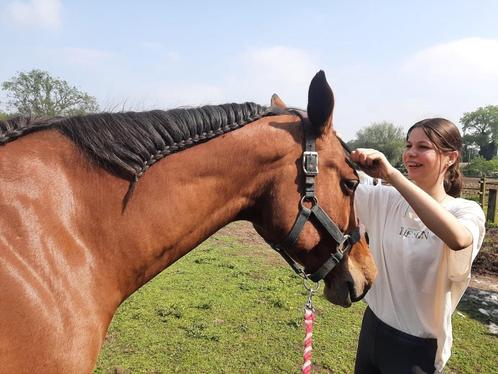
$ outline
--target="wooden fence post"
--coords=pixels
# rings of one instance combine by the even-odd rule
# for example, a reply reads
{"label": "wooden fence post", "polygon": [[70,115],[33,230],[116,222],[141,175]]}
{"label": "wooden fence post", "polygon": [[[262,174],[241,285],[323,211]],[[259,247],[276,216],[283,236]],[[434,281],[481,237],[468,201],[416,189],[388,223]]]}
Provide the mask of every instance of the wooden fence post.
{"label": "wooden fence post", "polygon": [[486,221],[494,223],[498,223],[498,211],[497,206],[498,196],[497,189],[493,188],[494,189],[489,189],[488,195],[487,214]]}
{"label": "wooden fence post", "polygon": [[479,184],[479,202],[484,211],[485,210],[486,210],[485,202],[486,186],[486,179],[485,177],[481,177]]}

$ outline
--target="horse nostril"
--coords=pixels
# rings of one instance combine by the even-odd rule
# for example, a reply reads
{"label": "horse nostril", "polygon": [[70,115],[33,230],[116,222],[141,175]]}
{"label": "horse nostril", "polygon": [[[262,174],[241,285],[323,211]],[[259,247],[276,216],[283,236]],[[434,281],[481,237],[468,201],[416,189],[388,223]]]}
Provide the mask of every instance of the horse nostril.
{"label": "horse nostril", "polygon": [[369,245],[369,237],[367,232],[364,233],[366,234],[364,234],[367,245]]}

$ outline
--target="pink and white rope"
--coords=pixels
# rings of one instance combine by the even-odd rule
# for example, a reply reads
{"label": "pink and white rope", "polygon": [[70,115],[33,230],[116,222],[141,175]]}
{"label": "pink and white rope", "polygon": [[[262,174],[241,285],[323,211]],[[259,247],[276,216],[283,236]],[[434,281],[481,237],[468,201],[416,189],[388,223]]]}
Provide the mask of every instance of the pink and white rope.
{"label": "pink and white rope", "polygon": [[304,374],[310,374],[312,369],[312,365],[311,361],[312,357],[312,343],[313,323],[315,316],[314,311],[305,307],[305,317],[304,315],[305,330],[306,332],[304,340],[304,352],[303,356],[304,362],[301,373]]}

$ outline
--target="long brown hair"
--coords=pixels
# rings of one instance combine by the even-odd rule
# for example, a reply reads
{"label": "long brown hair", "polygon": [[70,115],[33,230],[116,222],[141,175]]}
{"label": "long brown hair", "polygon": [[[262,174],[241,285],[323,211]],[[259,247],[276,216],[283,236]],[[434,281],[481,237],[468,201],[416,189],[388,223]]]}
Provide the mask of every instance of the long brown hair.
{"label": "long brown hair", "polygon": [[460,169],[462,146],[462,138],[458,129],[455,124],[448,120],[443,118],[429,118],[418,122],[411,126],[407,133],[407,140],[412,130],[416,128],[421,128],[429,139],[440,152],[458,151],[458,156],[455,162],[447,168],[444,178],[444,188],[446,193],[451,196],[456,197],[460,196],[462,185],[462,177]]}

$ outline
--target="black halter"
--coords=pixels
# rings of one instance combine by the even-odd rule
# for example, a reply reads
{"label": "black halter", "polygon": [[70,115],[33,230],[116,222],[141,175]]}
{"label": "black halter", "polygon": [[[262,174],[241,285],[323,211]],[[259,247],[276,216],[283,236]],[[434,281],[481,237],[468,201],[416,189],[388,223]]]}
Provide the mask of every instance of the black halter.
{"label": "black halter", "polygon": [[[318,154],[315,149],[315,144],[316,138],[312,136],[311,124],[305,112],[297,111],[291,111],[299,116],[303,125],[305,141],[305,148],[303,154],[303,168],[305,175],[305,183],[304,194],[301,198],[300,205],[300,210],[293,226],[286,238],[281,243],[277,244],[269,243],[289,264],[297,274],[312,281],[317,282],[326,277],[344,257],[355,243],[359,241],[360,237],[359,228],[355,227],[349,234],[343,234],[334,222],[320,206],[314,190],[315,178],[318,173]],[[305,224],[309,219],[313,215],[320,224],[334,240],[337,243],[336,252],[330,254],[330,256],[313,274],[306,274],[304,267],[299,264],[287,253],[285,248],[292,247],[295,243]],[[304,203],[309,200],[312,205],[311,209],[307,208]]]}

